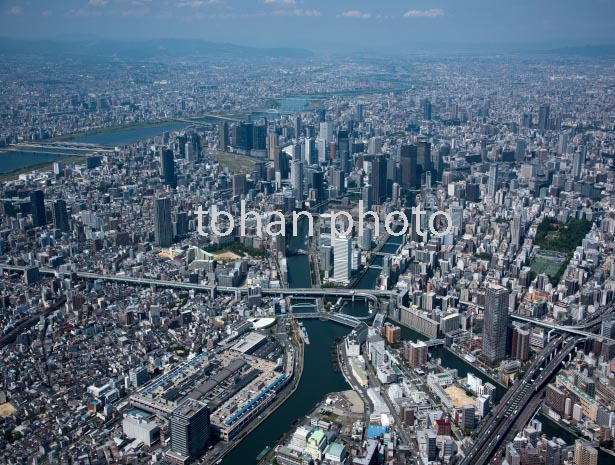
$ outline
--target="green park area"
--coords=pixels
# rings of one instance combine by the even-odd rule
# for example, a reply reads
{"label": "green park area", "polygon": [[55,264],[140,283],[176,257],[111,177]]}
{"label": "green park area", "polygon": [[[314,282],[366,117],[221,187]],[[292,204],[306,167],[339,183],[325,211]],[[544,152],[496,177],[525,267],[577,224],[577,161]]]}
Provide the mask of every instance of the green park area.
{"label": "green park area", "polygon": [[538,227],[535,239],[535,245],[539,246],[541,249],[535,256],[531,263],[531,268],[532,276],[543,273],[548,275],[552,284],[556,285],[560,280],[575,249],[582,244],[583,239],[591,229],[592,223],[586,220],[578,220],[574,219],[567,223],[562,223],[551,217],[546,217]]}

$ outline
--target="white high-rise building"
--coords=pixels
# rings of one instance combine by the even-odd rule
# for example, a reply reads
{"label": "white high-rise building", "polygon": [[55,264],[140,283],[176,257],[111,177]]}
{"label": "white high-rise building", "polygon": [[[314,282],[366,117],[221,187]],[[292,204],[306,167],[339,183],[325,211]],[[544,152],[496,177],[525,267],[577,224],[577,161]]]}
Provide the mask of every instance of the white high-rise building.
{"label": "white high-rise building", "polygon": [[346,283],[350,281],[352,260],[351,251],[352,243],[350,237],[344,236],[336,236],[334,240],[334,280],[337,282],[344,282]]}
{"label": "white high-rise building", "polygon": [[463,207],[456,205],[451,205],[448,212],[452,220],[452,229],[455,235],[461,234],[463,230]]}
{"label": "white high-rise building", "polygon": [[318,153],[318,162],[321,163],[325,163],[327,160],[328,153],[327,149],[328,145],[326,140],[320,136],[316,139],[316,146]]}
{"label": "white high-rise building", "polygon": [[492,199],[494,199],[496,191],[498,171],[498,167],[495,163],[490,166],[489,174],[488,187],[488,197]]}
{"label": "white high-rise building", "polygon": [[321,138],[325,140],[327,144],[333,141],[333,127],[331,123],[329,122],[321,122],[320,125],[319,138]]}

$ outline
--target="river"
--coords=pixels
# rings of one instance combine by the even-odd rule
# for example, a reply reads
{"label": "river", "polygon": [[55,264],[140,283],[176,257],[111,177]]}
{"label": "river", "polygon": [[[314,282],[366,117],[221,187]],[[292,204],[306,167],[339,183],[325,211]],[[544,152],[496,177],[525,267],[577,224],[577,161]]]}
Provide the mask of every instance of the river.
{"label": "river", "polygon": [[[273,447],[281,436],[291,430],[294,423],[309,413],[317,402],[321,400],[329,393],[349,388],[341,373],[334,371],[331,359],[331,349],[336,339],[349,333],[349,328],[336,323],[317,320],[305,320],[304,324],[309,336],[310,344],[305,346],[305,354],[303,375],[296,391],[286,402],[260,425],[231,452],[222,461],[222,465],[230,465],[254,463],[256,456],[267,446]],[[310,287],[311,283],[308,259],[303,255],[295,255],[288,258],[289,287],[294,288]],[[487,377],[463,360],[442,348],[430,349],[432,357],[441,358],[444,366],[457,369],[460,376],[466,376],[468,372],[472,372],[487,382]],[[371,273],[371,269],[359,282],[357,289],[373,289],[381,269],[373,269],[378,271]],[[297,237],[290,237],[289,250],[307,249],[305,242],[306,230],[300,224],[299,230],[301,234]],[[358,316],[367,314],[366,303],[356,302],[343,307],[346,313]],[[402,338],[412,340],[428,338],[402,326]],[[391,236],[383,250],[392,252],[397,249],[402,239]],[[498,399],[504,394],[504,388],[496,385]],[[379,266],[383,257],[377,257],[373,264]],[[294,300],[298,303],[304,301]]]}
{"label": "river", "polygon": [[[179,130],[188,126],[188,123],[170,123],[165,125],[152,127],[137,127],[113,130],[106,132],[100,132],[67,139],[67,141],[87,143],[109,146],[120,146],[147,139],[165,132]],[[63,157],[59,157],[49,153],[42,153],[35,150],[17,150],[0,153],[0,174],[8,173],[30,167],[34,167],[38,165],[50,163],[54,161],[62,161]],[[59,151],[60,149],[45,148],[45,152]],[[68,149],[62,149],[62,153],[70,155],[71,151]],[[84,153],[80,151],[77,153]]]}

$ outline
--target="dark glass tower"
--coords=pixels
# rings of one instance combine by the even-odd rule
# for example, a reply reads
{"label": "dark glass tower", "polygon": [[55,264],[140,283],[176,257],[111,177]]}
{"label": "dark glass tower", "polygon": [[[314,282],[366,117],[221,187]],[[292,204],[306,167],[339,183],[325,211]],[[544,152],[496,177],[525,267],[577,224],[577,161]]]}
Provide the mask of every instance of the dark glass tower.
{"label": "dark glass tower", "polygon": [[31,209],[32,217],[32,222],[35,227],[41,227],[47,224],[45,209],[44,196],[44,192],[41,190],[36,190],[30,194]]}
{"label": "dark glass tower", "polygon": [[160,149],[160,157],[161,175],[164,180],[165,184],[173,188],[177,188],[177,181],[175,173],[174,156],[172,150],[164,148]]}

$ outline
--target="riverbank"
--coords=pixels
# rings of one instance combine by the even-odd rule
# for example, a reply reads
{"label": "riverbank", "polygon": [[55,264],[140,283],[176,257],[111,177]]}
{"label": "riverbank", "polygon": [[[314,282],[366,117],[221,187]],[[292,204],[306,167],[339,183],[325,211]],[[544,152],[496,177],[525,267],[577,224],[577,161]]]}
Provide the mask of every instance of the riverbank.
{"label": "riverbank", "polygon": [[65,165],[82,162],[86,159],[81,156],[72,157],[60,156],[55,159],[21,168],[8,172],[0,174],[0,182],[5,182],[18,179],[21,174],[27,174],[32,172],[47,171],[53,168],[53,163],[60,161]]}
{"label": "riverbank", "polygon": [[164,120],[148,121],[120,125],[116,125],[105,127],[95,128],[84,131],[69,133],[54,137],[46,140],[51,142],[58,141],[66,141],[98,134],[102,134],[111,133],[119,131],[125,131],[142,129],[162,127],[173,124],[177,124],[179,121],[172,119],[162,119]]}
{"label": "riverbank", "polygon": [[[508,390],[508,387],[504,385],[498,380],[494,378],[489,374],[482,369],[477,365],[469,364],[463,357],[446,346],[442,346],[441,349],[455,357],[459,362],[472,368],[479,372],[489,380],[494,382],[496,386],[504,390]],[[388,315],[387,319],[402,327],[415,333],[420,336],[425,338],[426,341],[431,336],[424,334],[417,330]]]}

